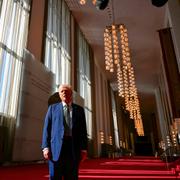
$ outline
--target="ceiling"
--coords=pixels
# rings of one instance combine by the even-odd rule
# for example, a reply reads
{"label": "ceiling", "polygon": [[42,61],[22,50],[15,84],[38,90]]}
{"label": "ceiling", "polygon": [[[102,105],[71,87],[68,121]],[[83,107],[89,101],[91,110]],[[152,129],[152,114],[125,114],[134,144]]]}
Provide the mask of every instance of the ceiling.
{"label": "ceiling", "polygon": [[103,34],[105,27],[112,24],[114,19],[115,24],[124,24],[128,30],[130,52],[131,54],[131,59],[134,69],[137,89],[141,104],[143,109],[154,111],[155,106],[153,98],[154,91],[157,86],[157,75],[160,70],[161,52],[160,43],[159,41],[158,30],[164,28],[165,20],[165,13],[166,5],[161,7],[157,7],[152,5],[151,0],[109,0],[108,6],[103,10],[99,10],[93,5],[91,0],[85,0],[87,1],[85,5],[80,5],[78,0],[66,0],[67,3],[72,13],[79,25],[85,37],[91,46],[94,52],[95,59],[96,61],[112,84],[112,85],[116,90],[116,81],[115,76],[105,71],[104,56],[104,47]]}

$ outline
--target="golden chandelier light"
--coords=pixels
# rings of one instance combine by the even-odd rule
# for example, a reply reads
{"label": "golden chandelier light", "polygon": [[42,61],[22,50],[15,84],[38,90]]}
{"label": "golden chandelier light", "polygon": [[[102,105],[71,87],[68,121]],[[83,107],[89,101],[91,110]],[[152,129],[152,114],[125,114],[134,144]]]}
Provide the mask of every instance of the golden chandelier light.
{"label": "golden chandelier light", "polygon": [[[79,0],[79,3],[82,5],[86,4],[86,0]],[[92,0],[92,2],[95,6],[96,1],[97,0]]]}
{"label": "golden chandelier light", "polygon": [[[99,10],[103,10],[108,6],[109,0],[91,0],[93,5]],[[87,1],[88,0],[79,0],[79,2],[81,5],[85,5]]]}
{"label": "golden chandelier light", "polygon": [[104,32],[104,40],[105,58],[105,62],[106,70],[112,72],[116,71],[117,75],[118,87],[119,96],[123,97],[125,101],[125,106],[126,110],[128,110],[130,114],[130,118],[135,120],[134,121],[135,127],[139,136],[143,136],[144,132],[142,120],[140,112],[139,99],[138,100],[137,89],[135,83],[134,71],[131,62],[130,56],[130,52],[128,40],[128,36],[126,27],[123,24],[117,25],[114,24],[110,26],[107,26]]}

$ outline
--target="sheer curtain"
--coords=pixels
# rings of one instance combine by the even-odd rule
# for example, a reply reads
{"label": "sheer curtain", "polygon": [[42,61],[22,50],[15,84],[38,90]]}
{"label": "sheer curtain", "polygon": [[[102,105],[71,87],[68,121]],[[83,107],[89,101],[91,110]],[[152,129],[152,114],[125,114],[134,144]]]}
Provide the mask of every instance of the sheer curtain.
{"label": "sheer curtain", "polygon": [[0,113],[6,115],[4,116],[9,116],[16,117],[19,91],[20,80],[21,72],[23,49],[26,45],[29,14],[29,9],[30,9],[28,1],[18,0],[20,1],[7,0],[9,1],[3,1],[2,3],[0,19],[0,97],[1,95],[0,102]]}
{"label": "sheer curtain", "polygon": [[112,105],[111,103],[112,109],[113,120],[114,132],[115,140],[115,144],[117,148],[120,148],[120,144],[118,143],[120,143],[119,138],[118,123],[117,120],[118,122],[116,111],[116,106],[114,93],[112,89],[111,90],[111,97]]}
{"label": "sheer curtain", "polygon": [[26,45],[29,15],[30,7],[30,0],[2,0],[0,6],[0,64],[0,129],[6,134],[0,134],[6,136],[5,152],[6,154],[10,153],[10,147],[12,144],[11,142],[15,125],[15,121],[17,116],[17,111],[19,95],[20,84],[22,64],[23,50]]}
{"label": "sheer curtain", "polygon": [[30,6],[28,1],[22,0],[17,1],[11,0],[7,1],[3,0],[0,15],[0,97],[1,95],[0,102],[0,113],[6,115],[4,116],[9,116],[16,117],[19,91],[21,72],[22,63],[23,49],[26,45],[27,35],[28,23]]}
{"label": "sheer curtain", "polygon": [[49,0],[48,3],[48,13],[47,28],[46,35],[45,56],[45,66],[47,66],[55,75],[55,82],[57,88],[59,84],[64,83],[70,83],[70,69],[71,65],[70,48],[70,12],[64,0]]}
{"label": "sheer curtain", "polygon": [[91,92],[91,87],[90,68],[90,55],[88,43],[86,41],[79,28],[77,32],[78,40],[78,51],[79,49],[78,56],[77,76],[78,82],[78,91],[80,95],[84,98],[85,102],[85,111],[87,123],[87,128],[88,134],[90,139],[92,139],[92,111]]}
{"label": "sheer curtain", "polygon": [[[2,2],[2,0],[0,0],[0,12],[1,12]],[[0,13],[0,14],[1,14],[1,13]]]}

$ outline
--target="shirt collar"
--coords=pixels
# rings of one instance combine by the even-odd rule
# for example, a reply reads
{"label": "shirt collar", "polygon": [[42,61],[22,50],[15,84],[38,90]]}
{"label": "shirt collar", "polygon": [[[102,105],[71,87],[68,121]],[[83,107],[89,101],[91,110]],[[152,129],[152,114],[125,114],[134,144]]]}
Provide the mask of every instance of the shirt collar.
{"label": "shirt collar", "polygon": [[72,106],[72,102],[71,102],[68,104],[66,104],[66,103],[62,101],[62,104],[63,106],[68,105],[70,108]]}

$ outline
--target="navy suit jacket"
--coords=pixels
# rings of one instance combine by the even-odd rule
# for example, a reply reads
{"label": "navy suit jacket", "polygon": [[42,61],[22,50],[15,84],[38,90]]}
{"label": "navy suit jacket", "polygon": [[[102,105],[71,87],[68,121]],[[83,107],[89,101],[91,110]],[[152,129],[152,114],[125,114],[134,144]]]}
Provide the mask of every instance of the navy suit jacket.
{"label": "navy suit jacket", "polygon": [[[45,119],[43,131],[42,146],[42,148],[49,148],[51,152],[52,158],[51,156],[51,160],[56,161],[59,159],[63,141],[64,131],[64,126],[63,122],[64,120],[63,111],[63,107],[62,103],[57,103],[49,106]],[[80,161],[80,154],[81,150],[87,150],[87,133],[85,116],[84,109],[80,106],[76,104],[72,103],[72,136],[73,150],[72,148],[74,160],[75,159]]]}

